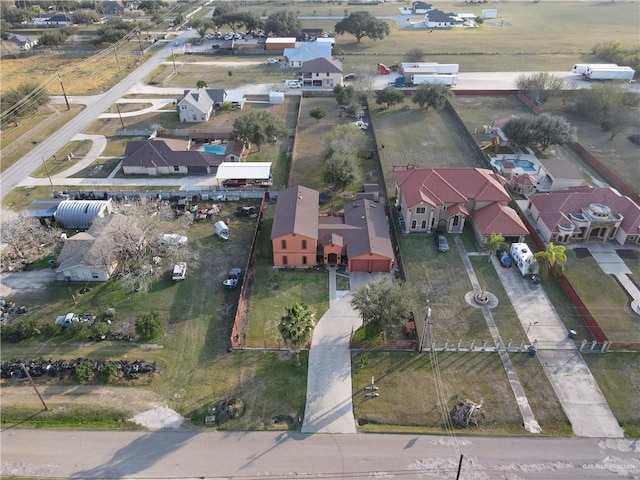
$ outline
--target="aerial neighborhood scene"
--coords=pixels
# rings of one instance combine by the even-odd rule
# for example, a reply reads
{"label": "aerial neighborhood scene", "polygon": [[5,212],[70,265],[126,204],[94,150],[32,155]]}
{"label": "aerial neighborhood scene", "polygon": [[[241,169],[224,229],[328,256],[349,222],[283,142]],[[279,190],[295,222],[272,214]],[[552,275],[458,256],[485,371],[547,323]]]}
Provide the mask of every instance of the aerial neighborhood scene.
{"label": "aerial neighborhood scene", "polygon": [[640,478],[640,114],[640,10],[634,1],[512,0],[507,1],[283,0],[35,1],[0,1],[0,476],[7,478],[391,478],[467,479]]}

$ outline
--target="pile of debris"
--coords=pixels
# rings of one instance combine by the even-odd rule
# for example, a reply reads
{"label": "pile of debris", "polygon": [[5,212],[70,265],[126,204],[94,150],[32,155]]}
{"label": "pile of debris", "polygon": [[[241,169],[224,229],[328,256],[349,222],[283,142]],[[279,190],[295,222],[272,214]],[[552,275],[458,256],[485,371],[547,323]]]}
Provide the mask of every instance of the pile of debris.
{"label": "pile of debris", "polygon": [[[78,358],[73,360],[46,360],[42,359],[31,361],[24,361],[20,359],[14,359],[0,363],[0,378],[5,379],[21,380],[27,378],[22,365],[25,367],[31,377],[36,378],[46,376],[63,378],[70,377],[74,374],[77,367],[83,363],[86,359],[82,358]],[[146,362],[141,360],[131,361],[105,361],[89,360],[95,373],[101,373],[107,365],[114,365],[118,372],[122,373],[123,378],[130,380],[135,379],[144,374],[152,374],[160,369],[155,362]]]}
{"label": "pile of debris", "polygon": [[234,397],[229,399],[225,398],[221,399],[208,409],[207,415],[205,418],[205,425],[220,425],[232,419],[238,418],[244,413],[244,401]]}
{"label": "pile of debris", "polygon": [[483,407],[483,402],[477,403],[467,399],[462,402],[458,403],[453,409],[451,413],[451,420],[455,428],[465,428],[478,427],[480,422],[484,418]]}

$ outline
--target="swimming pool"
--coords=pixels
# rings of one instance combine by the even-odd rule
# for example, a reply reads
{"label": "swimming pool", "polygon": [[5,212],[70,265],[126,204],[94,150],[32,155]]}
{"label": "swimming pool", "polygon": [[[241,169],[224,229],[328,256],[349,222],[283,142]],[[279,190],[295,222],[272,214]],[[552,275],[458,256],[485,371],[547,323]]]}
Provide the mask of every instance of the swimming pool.
{"label": "swimming pool", "polygon": [[205,152],[220,155],[224,155],[226,152],[226,144],[219,144],[215,145],[208,145],[203,148]]}
{"label": "swimming pool", "polygon": [[508,159],[502,160],[503,159],[494,160],[495,165],[499,167],[502,171],[502,162],[510,162],[515,168],[519,168],[524,171],[528,171],[532,172],[536,171],[536,169],[531,161],[518,159]]}

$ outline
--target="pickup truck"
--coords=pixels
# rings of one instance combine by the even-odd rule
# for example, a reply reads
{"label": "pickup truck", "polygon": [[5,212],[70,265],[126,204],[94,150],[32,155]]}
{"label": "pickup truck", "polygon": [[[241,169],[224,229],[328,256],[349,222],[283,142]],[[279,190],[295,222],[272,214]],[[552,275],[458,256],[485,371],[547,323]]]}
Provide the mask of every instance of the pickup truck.
{"label": "pickup truck", "polygon": [[74,313],[70,313],[56,317],[55,322],[56,325],[60,325],[63,327],[67,327],[71,326],[74,322],[79,322],[79,317]]}

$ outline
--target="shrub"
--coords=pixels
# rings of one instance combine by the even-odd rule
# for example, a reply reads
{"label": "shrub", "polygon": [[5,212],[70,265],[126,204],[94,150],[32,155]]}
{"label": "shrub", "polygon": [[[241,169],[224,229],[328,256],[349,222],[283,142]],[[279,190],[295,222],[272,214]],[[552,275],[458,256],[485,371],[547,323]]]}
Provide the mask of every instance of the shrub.
{"label": "shrub", "polygon": [[85,360],[76,367],[74,374],[77,380],[81,383],[89,383],[94,379],[95,375],[91,362],[89,360]]}
{"label": "shrub", "polygon": [[145,314],[136,319],[135,326],[135,333],[140,336],[141,340],[146,341],[152,341],[162,336],[163,330],[161,323],[156,312],[152,312],[148,314]]}
{"label": "shrub", "polygon": [[103,369],[101,372],[101,376],[102,380],[106,383],[113,383],[118,377],[118,369],[115,364],[110,362],[106,362]]}

